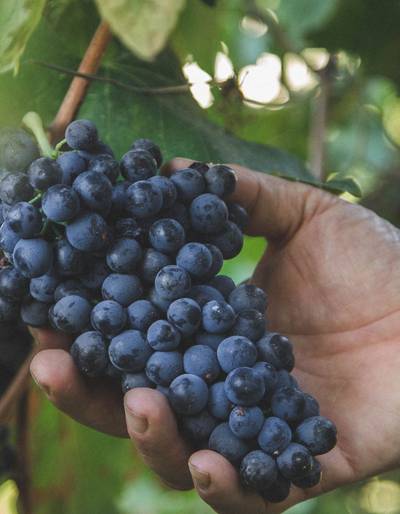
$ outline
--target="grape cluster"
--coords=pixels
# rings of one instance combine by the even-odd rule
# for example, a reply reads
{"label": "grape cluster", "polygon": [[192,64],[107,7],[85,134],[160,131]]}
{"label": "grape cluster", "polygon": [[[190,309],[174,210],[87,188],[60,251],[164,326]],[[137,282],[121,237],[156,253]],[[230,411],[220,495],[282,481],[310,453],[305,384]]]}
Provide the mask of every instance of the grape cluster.
{"label": "grape cluster", "polygon": [[242,206],[228,201],[235,188],[235,174],[229,167],[196,162],[168,178],[157,173],[163,161],[159,147],[148,139],[138,139],[118,162],[109,147],[99,140],[96,126],[88,120],[76,120],[68,126],[65,136],[68,149],[55,160],[45,157],[34,158],[25,172],[9,173],[0,183],[0,196],[4,221],[0,228],[0,245],[9,263],[0,273],[0,322],[12,322],[20,316],[24,323],[36,327],[49,326],[75,337],[70,350],[78,368],[88,377],[107,377],[121,382],[123,392],[139,387],[155,388],[167,397],[176,416],[182,433],[195,449],[207,447],[220,453],[238,468],[243,485],[259,492],[269,501],[280,502],[288,496],[291,483],[302,488],[315,486],[320,481],[321,469],[315,457],[332,449],[336,441],[336,429],[333,423],[320,415],[317,400],[300,390],[296,380],[290,373],[294,365],[292,344],[285,336],[267,331],[266,317],[267,299],[262,290],[251,284],[236,285],[229,277],[219,274],[224,260],[238,256],[243,244],[243,232],[248,216]]}

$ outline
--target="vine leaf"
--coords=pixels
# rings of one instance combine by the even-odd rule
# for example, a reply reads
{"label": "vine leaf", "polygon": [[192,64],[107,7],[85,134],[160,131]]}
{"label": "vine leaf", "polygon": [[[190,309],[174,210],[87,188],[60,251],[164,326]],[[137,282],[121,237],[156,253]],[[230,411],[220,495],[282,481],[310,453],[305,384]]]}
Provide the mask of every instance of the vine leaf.
{"label": "vine leaf", "polygon": [[[211,122],[189,93],[175,94],[148,95],[127,91],[123,91],[115,86],[94,82],[91,86],[90,91],[79,113],[79,117],[91,119],[96,123],[102,138],[115,150],[118,157],[127,150],[134,139],[142,137],[153,139],[161,146],[165,161],[178,156],[209,162],[220,162],[241,164],[250,168],[292,180],[301,181],[339,194],[350,189],[353,195],[355,190],[353,179],[332,178],[332,182],[322,183],[313,176],[302,161],[289,153],[273,147],[243,140],[230,133],[222,127]],[[167,86],[182,83],[183,79],[179,62],[171,51],[165,50],[153,63],[143,63],[116,46],[112,46],[109,59],[104,62],[103,72],[106,76],[143,87]]]}
{"label": "vine leaf", "polygon": [[121,0],[117,1],[113,0],[95,0],[103,19],[108,22],[115,35],[133,52],[142,59],[149,60],[153,59],[164,47],[170,33],[176,25],[179,15],[185,4],[185,0]]}
{"label": "vine leaf", "polygon": [[46,0],[1,0],[0,5],[0,74],[11,70],[18,71],[19,61],[24,51],[29,38],[39,22],[46,2]]}

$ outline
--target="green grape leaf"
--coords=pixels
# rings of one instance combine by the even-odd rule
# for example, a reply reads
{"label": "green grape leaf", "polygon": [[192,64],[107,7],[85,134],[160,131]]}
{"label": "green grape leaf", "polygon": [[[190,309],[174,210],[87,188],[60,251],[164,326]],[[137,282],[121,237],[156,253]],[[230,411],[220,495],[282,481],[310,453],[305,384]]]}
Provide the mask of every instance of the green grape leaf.
{"label": "green grape leaf", "polygon": [[46,1],[47,0],[2,0],[0,3],[0,74],[12,70],[18,71],[19,62],[28,41],[40,20]]}
{"label": "green grape leaf", "polygon": [[[146,137],[153,139],[162,147],[165,161],[176,156],[185,156],[192,159],[213,162],[228,162],[240,164],[263,172],[278,172],[283,176],[312,181],[313,177],[299,159],[287,153],[272,147],[242,140],[229,133],[223,128],[209,121],[205,113],[194,100],[189,91],[178,94],[159,94],[155,95],[124,91],[114,86],[94,82],[80,111],[79,116],[91,119],[97,124],[100,134],[114,149],[119,156],[126,151],[135,138]],[[173,53],[167,50],[153,63],[145,63],[125,54],[123,50],[114,48],[102,67],[108,77],[146,88],[163,85],[167,86],[176,85],[183,82],[180,65]]]}
{"label": "green grape leaf", "polygon": [[362,193],[361,189],[359,185],[355,179],[351,177],[346,177],[338,174],[338,173],[334,173],[329,176],[327,180],[324,184],[324,189],[325,189],[334,193],[340,194],[343,192],[347,192],[354,196],[358,198],[362,198]]}
{"label": "green grape leaf", "polygon": [[174,28],[179,16],[180,11],[184,6],[186,0],[122,0],[118,1],[112,0],[95,0],[102,17],[108,22],[115,35],[133,52],[142,59],[149,60],[153,59],[164,47],[170,33]]}

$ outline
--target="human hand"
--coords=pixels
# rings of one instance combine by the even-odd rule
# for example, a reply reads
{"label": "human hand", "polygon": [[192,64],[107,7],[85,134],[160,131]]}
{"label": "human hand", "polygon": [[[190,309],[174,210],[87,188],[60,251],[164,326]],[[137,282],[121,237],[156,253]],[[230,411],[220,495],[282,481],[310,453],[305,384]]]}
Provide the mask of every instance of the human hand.
{"label": "human hand", "polygon": [[[258,265],[252,281],[266,290],[270,298],[268,314],[270,329],[285,333],[294,343],[296,365],[294,373],[302,388],[316,397],[321,405],[322,413],[334,421],[338,428],[338,446],[320,459],[323,469],[322,482],[307,492],[293,487],[289,499],[278,505],[267,504],[258,496],[240,488],[236,471],[223,457],[205,449],[192,455],[188,466],[189,450],[178,435],[174,418],[165,398],[155,390],[141,389],[130,391],[125,398],[126,424],[118,392],[100,384],[90,388],[77,371],[68,353],[60,349],[41,351],[32,362],[32,373],[59,407],[80,421],[110,433],[121,435],[128,431],[147,463],[173,488],[189,488],[193,480],[201,497],[220,513],[277,513],[304,499],[397,466],[400,455],[400,438],[397,421],[400,404],[399,353],[396,347],[400,338],[400,272],[396,268],[400,247],[400,232],[370,211],[343,201],[318,189],[253,172],[234,165],[239,181],[233,198],[249,210],[250,222],[247,232],[251,235],[265,236],[269,242],[268,249]],[[39,339],[57,346],[66,339],[49,331],[38,331]],[[187,166],[188,161],[176,160],[170,164],[171,171]]]}

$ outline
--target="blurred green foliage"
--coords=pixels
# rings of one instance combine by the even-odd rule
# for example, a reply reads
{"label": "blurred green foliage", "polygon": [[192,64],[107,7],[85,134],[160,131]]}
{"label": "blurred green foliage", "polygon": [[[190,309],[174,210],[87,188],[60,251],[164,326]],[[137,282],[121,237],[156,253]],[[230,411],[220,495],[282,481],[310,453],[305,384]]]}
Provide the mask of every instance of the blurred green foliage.
{"label": "blurred green foliage", "polygon": [[[202,109],[189,94],[154,96],[116,89],[112,84],[93,83],[79,114],[96,120],[102,135],[120,155],[136,136],[153,137],[162,147],[167,158],[178,154],[198,159],[241,161],[257,169],[310,179],[309,171],[300,161],[310,160],[310,135],[320,95],[321,68],[308,72],[303,59],[314,65],[312,55],[322,58],[334,53],[336,65],[330,88],[326,133],[326,177],[335,172],[336,185],[350,176],[356,177],[366,195],[363,202],[395,223],[400,221],[399,192],[400,99],[399,95],[398,38],[399,2],[392,0],[219,0],[214,8],[198,0],[188,0],[170,37],[170,44],[153,64],[141,61],[116,41],[111,44],[99,71],[101,75],[144,87],[183,83],[186,65],[196,63],[208,74],[209,87],[204,78],[202,87],[208,99],[207,107]],[[160,514],[207,513],[211,510],[192,492],[183,493],[166,491],[138,459],[129,442],[108,437],[81,426],[66,417],[35,393],[31,437],[35,514],[115,514]],[[50,123],[68,87],[71,77],[33,63],[32,58],[76,69],[100,17],[92,0],[48,0],[42,20],[30,39],[20,62],[20,72],[15,78],[11,73],[0,76],[0,124],[17,124],[27,110],[38,110],[46,124]],[[290,509],[291,514],[371,514],[400,513],[400,491],[397,474],[333,492]],[[279,65],[278,73],[267,67],[259,89],[278,83],[278,93],[264,106],[244,101],[247,94],[245,86],[256,64],[266,59]],[[224,271],[240,282],[249,277],[265,248],[265,240],[248,238],[242,255],[224,264]],[[218,78],[217,57],[230,64],[223,80]]]}

